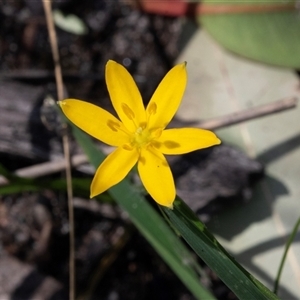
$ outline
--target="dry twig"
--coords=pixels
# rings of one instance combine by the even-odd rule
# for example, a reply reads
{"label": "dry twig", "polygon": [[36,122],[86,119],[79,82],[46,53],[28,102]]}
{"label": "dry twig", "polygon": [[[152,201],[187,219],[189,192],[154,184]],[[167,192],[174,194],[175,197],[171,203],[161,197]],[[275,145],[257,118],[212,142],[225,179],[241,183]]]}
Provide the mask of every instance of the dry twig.
{"label": "dry twig", "polygon": [[204,121],[193,124],[198,127],[211,130],[215,130],[221,128],[233,125],[258,118],[268,115],[273,114],[284,111],[288,109],[295,108],[297,104],[297,97],[288,98],[274,102],[249,109],[219,117]]}

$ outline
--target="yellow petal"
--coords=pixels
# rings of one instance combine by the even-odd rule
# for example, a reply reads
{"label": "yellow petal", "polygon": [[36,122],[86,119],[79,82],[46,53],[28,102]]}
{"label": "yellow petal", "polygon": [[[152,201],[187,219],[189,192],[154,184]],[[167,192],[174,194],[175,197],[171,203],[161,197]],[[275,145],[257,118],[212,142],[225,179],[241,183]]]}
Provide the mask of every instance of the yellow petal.
{"label": "yellow petal", "polygon": [[99,107],[84,101],[73,99],[66,99],[58,102],[63,112],[69,120],[81,129],[97,139],[112,146],[120,146],[129,142],[129,136],[125,133],[126,129],[122,123],[116,118],[113,115]]}
{"label": "yellow petal", "polygon": [[146,118],[145,110],[141,96],[139,91],[132,77],[126,69],[121,65],[115,62],[116,61],[109,60],[106,66],[106,72],[105,72],[107,88],[113,105],[119,117],[126,127],[129,130],[133,132],[141,125],[145,124]]}
{"label": "yellow petal", "polygon": [[174,180],[168,163],[163,155],[158,151],[153,148],[149,149],[151,150],[142,149],[138,163],[138,171],[142,182],[148,192],[152,197],[155,201],[161,205],[171,208],[173,207],[173,203],[176,194],[175,189]]}
{"label": "yellow petal", "polygon": [[174,154],[182,154],[190,152],[195,150],[200,149],[206,148],[215,145],[220,144],[221,142],[214,133],[208,130],[193,128],[181,128],[177,129],[170,129],[164,130],[159,138],[153,144],[158,150],[165,154],[173,155]]}
{"label": "yellow petal", "polygon": [[185,90],[187,79],[186,64],[182,63],[174,67],[168,72],[159,85],[153,95],[148,105],[146,110],[147,116],[149,120],[148,125],[149,128],[156,128],[158,127],[165,128],[171,120],[177,111],[182,99]]}
{"label": "yellow petal", "polygon": [[136,149],[130,151],[122,148],[118,148],[110,154],[107,157],[99,167],[96,172],[91,185],[91,198],[99,194],[100,194],[121,181],[126,176],[136,163],[138,159],[138,153]]}

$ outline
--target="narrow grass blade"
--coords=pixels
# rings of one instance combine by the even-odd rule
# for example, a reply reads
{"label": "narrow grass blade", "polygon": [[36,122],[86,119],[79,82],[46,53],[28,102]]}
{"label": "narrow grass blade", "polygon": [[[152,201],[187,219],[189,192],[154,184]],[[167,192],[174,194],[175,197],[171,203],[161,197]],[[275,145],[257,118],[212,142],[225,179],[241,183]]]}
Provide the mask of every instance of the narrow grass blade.
{"label": "narrow grass blade", "polygon": [[286,244],[283,256],[282,257],[279,268],[277,274],[274,286],[274,293],[277,294],[280,280],[281,275],[284,265],[287,255],[289,249],[296,236],[298,230],[300,225],[300,218],[299,218],[296,223],[290,236]]}

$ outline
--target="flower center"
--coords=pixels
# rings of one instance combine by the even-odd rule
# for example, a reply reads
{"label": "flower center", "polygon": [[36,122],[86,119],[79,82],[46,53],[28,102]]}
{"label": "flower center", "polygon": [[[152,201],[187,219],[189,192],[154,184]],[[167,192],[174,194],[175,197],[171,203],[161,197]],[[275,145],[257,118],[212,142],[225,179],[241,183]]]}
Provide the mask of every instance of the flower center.
{"label": "flower center", "polygon": [[[157,109],[157,105],[153,101],[147,108],[148,115],[146,122],[141,123],[137,125],[137,121],[135,118],[135,114],[131,108],[125,103],[121,103],[121,107],[124,113],[128,118],[128,119],[132,121],[136,128],[135,132],[126,132],[129,136],[129,142],[123,145],[123,148],[127,150],[132,150],[136,148],[140,149],[144,147],[148,147],[150,144],[155,143],[155,139],[157,139],[161,135],[163,128],[148,128],[148,123],[151,116],[156,114]],[[110,122],[109,126],[114,130],[116,130],[114,122]]]}
{"label": "flower center", "polygon": [[133,136],[133,139],[132,144],[137,147],[141,148],[142,147],[147,146],[148,143],[151,142],[151,135],[149,131],[150,130],[145,129],[141,127],[138,127]]}
{"label": "flower center", "polygon": [[130,142],[123,145],[123,148],[130,151],[136,148],[139,150],[142,148],[147,147],[152,144],[155,145],[156,141],[155,140],[160,136],[162,132],[162,128],[159,128],[154,130],[150,130],[145,127],[141,126],[137,128],[135,132],[131,134]]}

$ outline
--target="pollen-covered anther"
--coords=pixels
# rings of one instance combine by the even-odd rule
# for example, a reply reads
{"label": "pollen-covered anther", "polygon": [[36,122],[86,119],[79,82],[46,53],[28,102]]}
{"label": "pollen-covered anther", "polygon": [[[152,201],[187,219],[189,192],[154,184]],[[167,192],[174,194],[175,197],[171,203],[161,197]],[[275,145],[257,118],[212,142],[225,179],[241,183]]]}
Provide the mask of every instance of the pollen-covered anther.
{"label": "pollen-covered anther", "polygon": [[155,102],[151,102],[147,109],[147,110],[150,115],[155,115],[157,110],[157,106]]}
{"label": "pollen-covered anther", "polygon": [[112,120],[108,120],[107,122],[107,126],[112,130],[115,132],[117,132],[120,127],[120,126],[121,125],[116,122]]}
{"label": "pollen-covered anther", "polygon": [[135,114],[134,113],[131,109],[126,103],[122,103],[121,106],[121,107],[126,116],[131,120],[133,120],[135,118]]}

